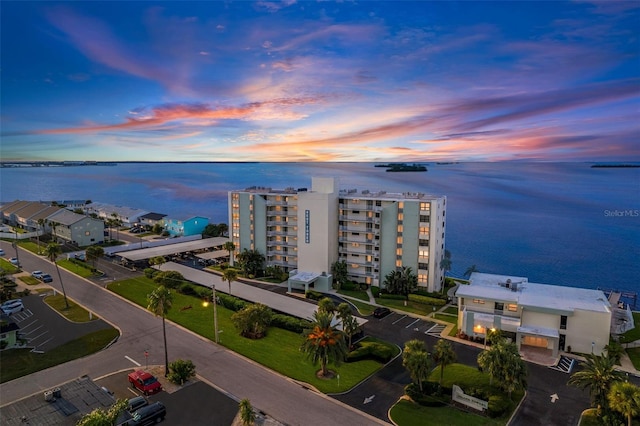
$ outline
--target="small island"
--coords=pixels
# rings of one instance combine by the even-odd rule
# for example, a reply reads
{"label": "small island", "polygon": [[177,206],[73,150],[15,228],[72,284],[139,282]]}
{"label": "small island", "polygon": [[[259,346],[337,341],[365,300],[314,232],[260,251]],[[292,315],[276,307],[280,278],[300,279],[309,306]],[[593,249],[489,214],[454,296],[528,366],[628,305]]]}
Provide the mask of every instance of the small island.
{"label": "small island", "polygon": [[390,163],[386,164],[378,164],[374,167],[383,167],[387,168],[386,172],[423,172],[428,170],[424,165],[417,164],[415,163],[410,165],[405,163]]}
{"label": "small island", "polygon": [[640,164],[593,164],[595,165],[591,165],[591,168],[640,168]]}

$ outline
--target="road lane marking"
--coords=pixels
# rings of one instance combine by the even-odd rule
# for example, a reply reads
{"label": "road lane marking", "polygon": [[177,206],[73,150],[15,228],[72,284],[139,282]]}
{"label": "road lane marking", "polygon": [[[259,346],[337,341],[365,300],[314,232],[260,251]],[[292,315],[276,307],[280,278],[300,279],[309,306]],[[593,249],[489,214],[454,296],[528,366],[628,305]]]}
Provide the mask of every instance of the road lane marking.
{"label": "road lane marking", "polygon": [[420,319],[416,319],[415,321],[405,327],[406,328],[408,328],[420,321]]}
{"label": "road lane marking", "polygon": [[392,323],[394,325],[398,322],[402,320],[407,317],[407,315],[403,315],[402,317]]}
{"label": "road lane marking", "polygon": [[137,366],[139,367],[142,365],[136,361],[128,356],[125,356],[125,358],[133,363]]}

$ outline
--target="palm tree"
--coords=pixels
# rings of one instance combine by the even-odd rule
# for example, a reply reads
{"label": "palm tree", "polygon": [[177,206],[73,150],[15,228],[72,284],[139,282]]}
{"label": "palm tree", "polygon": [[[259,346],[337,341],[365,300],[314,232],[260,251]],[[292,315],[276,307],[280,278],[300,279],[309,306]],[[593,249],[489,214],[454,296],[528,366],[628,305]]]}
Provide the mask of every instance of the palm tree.
{"label": "palm tree", "polygon": [[165,319],[166,315],[171,308],[173,298],[170,290],[162,285],[158,287],[151,293],[147,296],[148,302],[147,309],[156,315],[162,317],[162,323],[165,358],[165,377],[169,375],[167,344],[166,334]]}
{"label": "palm tree", "polygon": [[113,212],[111,215],[113,219],[112,220],[112,224],[116,229],[116,239],[119,239],[119,235],[118,230],[121,225],[122,227],[122,221],[117,213]]}
{"label": "palm tree", "polygon": [[463,276],[467,278],[470,278],[471,274],[475,272],[478,272],[478,270],[475,264],[474,264],[467,268],[468,269],[464,272]]}
{"label": "palm tree", "polygon": [[86,256],[87,260],[92,262],[94,269],[96,266],[96,261],[103,256],[104,256],[104,250],[101,246],[93,245],[95,246],[91,246],[86,249]]}
{"label": "palm tree", "polygon": [[409,372],[413,381],[418,384],[421,393],[423,389],[422,382],[428,378],[432,365],[431,357],[427,351],[424,342],[414,338],[413,340],[406,342],[402,356],[402,364]]}
{"label": "palm tree", "polygon": [[417,286],[417,276],[412,271],[411,267],[402,267],[388,273],[385,277],[385,286],[390,293],[404,295],[407,301],[409,295]]}
{"label": "palm tree", "polygon": [[334,288],[338,290],[340,289],[342,285],[346,283],[348,278],[348,266],[345,260],[341,260],[333,263],[331,267],[331,271],[333,278]]}
{"label": "palm tree", "polygon": [[328,297],[324,297],[318,301],[318,311],[322,311],[326,312],[333,313],[336,311],[336,307],[333,301]]}
{"label": "palm tree", "polygon": [[223,244],[223,249],[229,252],[229,259],[230,265],[234,265],[233,258],[233,252],[234,252],[236,248],[235,244],[231,241],[228,241]]}
{"label": "palm tree", "polygon": [[228,294],[231,295],[231,283],[237,279],[237,270],[233,268],[227,268],[223,271],[222,280],[228,282],[228,286],[229,290]]}
{"label": "palm tree", "polygon": [[321,374],[324,378],[328,375],[327,364],[331,362],[338,367],[345,358],[347,354],[347,350],[343,332],[332,326],[334,317],[333,313],[317,311],[313,313],[311,328],[305,330],[305,340],[301,347],[301,351],[307,354],[307,357],[311,359],[313,365],[321,364]]}
{"label": "palm tree", "polygon": [[253,409],[249,400],[246,399],[241,400],[239,405],[240,409],[240,416],[243,426],[250,426],[255,424],[256,414]]}
{"label": "palm tree", "polygon": [[[37,221],[38,227],[39,225],[39,230],[42,231],[44,230],[45,220],[44,218],[39,218]],[[41,252],[40,241],[40,233],[37,234],[38,254],[42,253]]]}
{"label": "palm tree", "polygon": [[452,348],[451,344],[446,340],[440,338],[434,348],[434,360],[440,364],[440,385],[442,388],[443,380],[444,368],[448,365],[452,363],[456,360],[456,355]]}
{"label": "palm tree", "polygon": [[614,359],[606,355],[597,356],[593,354],[585,354],[586,359],[582,364],[582,370],[575,372],[569,379],[568,384],[583,389],[589,388],[592,405],[594,407],[603,408],[607,408],[607,396],[613,383],[621,381],[623,377],[622,373],[616,370]]}
{"label": "palm tree", "polygon": [[62,280],[59,268],[57,262],[56,264],[56,259],[62,251],[60,245],[54,242],[47,244],[46,251],[46,255],[49,260],[54,264],[56,269],[60,284],[61,285],[66,309],[70,307],[69,306],[63,281]]}
{"label": "palm tree", "polygon": [[633,417],[640,414],[640,388],[632,383],[624,381],[626,382],[617,382],[613,383],[607,396],[610,408],[622,414],[627,417],[627,425],[631,426]]}

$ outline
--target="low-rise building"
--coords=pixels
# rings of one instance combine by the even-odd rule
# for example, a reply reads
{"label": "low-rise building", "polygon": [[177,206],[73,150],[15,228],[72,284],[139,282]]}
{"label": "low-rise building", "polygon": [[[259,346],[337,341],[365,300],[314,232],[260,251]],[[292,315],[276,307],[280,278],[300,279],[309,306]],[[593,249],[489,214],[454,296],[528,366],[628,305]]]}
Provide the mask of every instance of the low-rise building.
{"label": "low-rise building", "polygon": [[102,243],[104,240],[104,222],[101,220],[75,213],[65,209],[60,209],[59,211],[49,216],[47,221],[52,231],[52,236],[74,244],[80,247],[84,247]]}
{"label": "low-rise building", "polygon": [[555,285],[531,283],[524,277],[497,275],[474,272],[471,276],[469,285],[460,285],[456,292],[458,303],[458,329],[468,336],[486,338],[488,330],[501,330],[502,335],[513,340],[521,350],[525,345],[549,350],[554,357],[561,351],[601,354],[609,341],[612,312],[611,305],[602,291],[596,290]]}
{"label": "low-rise building", "polygon": [[166,231],[172,236],[189,236],[201,234],[209,222],[208,218],[198,216],[194,216],[185,220],[166,218],[164,220],[164,226]]}

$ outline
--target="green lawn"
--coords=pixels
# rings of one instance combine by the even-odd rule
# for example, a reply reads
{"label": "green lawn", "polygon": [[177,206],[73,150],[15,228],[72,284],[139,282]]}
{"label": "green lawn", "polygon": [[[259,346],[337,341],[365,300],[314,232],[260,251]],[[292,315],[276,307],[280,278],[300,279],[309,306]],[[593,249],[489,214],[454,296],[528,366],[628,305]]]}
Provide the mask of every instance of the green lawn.
{"label": "green lawn", "polygon": [[375,308],[374,306],[367,303],[356,301],[358,300],[349,300],[349,302],[355,306],[358,310],[361,315],[366,316],[372,315]]}
{"label": "green lawn", "polygon": [[0,351],[0,383],[2,383],[54,366],[76,359],[84,357],[104,349],[110,342],[118,336],[118,331],[113,328],[112,328],[91,333],[81,338],[67,343],[42,354],[31,352],[31,349],[12,349]]}
{"label": "green lawn", "polygon": [[640,312],[632,312],[633,317],[636,327],[633,329],[628,331],[621,336],[619,341],[623,344],[632,342],[640,339]]}
{"label": "green lawn", "polygon": [[443,310],[442,313],[446,313],[456,315],[457,317],[458,313],[458,308],[455,306],[449,306]]}
{"label": "green lawn", "polygon": [[[383,298],[376,298],[377,303],[399,311],[404,311],[425,316],[434,312],[434,305],[429,305],[413,302],[415,301],[407,301],[407,306],[404,306],[404,300],[391,299]],[[441,306],[435,306],[436,310],[441,308]]]}
{"label": "green lawn", "polygon": [[409,400],[402,400],[393,406],[390,412],[391,419],[399,426],[447,425],[448,426],[468,426],[503,425],[507,423],[475,414],[465,412],[453,407],[426,407],[416,404]]}
{"label": "green lawn", "polygon": [[28,276],[19,276],[18,279],[24,283],[28,285],[36,285],[41,283],[41,281],[37,279],[30,275]]}
{"label": "green lawn", "polygon": [[[20,269],[15,265],[14,265],[7,260],[3,258],[0,258],[0,267],[7,275],[14,274],[20,271]],[[5,254],[10,255],[10,252]]]}
{"label": "green lawn", "polygon": [[[369,360],[343,364],[339,367],[329,366],[340,374],[340,379],[325,380],[315,378],[315,372],[320,368],[309,363],[299,349],[304,339],[301,335],[274,327],[270,327],[265,338],[257,340],[248,339],[239,335],[230,320],[233,312],[219,305],[217,311],[220,344],[284,375],[300,381],[308,383],[322,392],[329,393],[343,392],[351,388],[382,367],[380,363]],[[200,299],[173,292],[173,306],[167,315],[168,319],[209,339],[214,340],[213,315],[212,306],[204,307]],[[154,282],[144,277],[116,282],[108,285],[109,289],[141,306],[147,307],[147,294],[151,293],[156,286]]]}
{"label": "green lawn", "polygon": [[436,319],[450,323],[455,324],[457,323],[457,316],[454,316],[446,314],[437,313],[432,316]]}
{"label": "green lawn", "polygon": [[44,300],[47,304],[57,311],[67,319],[74,322],[87,322],[99,319],[96,315],[91,314],[82,307],[67,298],[69,308],[66,308],[64,297],[60,292],[55,295],[47,296]]}
{"label": "green lawn", "polygon": [[[452,406],[440,407],[424,407],[409,401],[403,400],[397,403],[391,410],[390,416],[398,426],[425,425],[429,424],[440,425],[505,425],[518,403],[524,396],[524,391],[518,391],[513,394],[511,410],[501,418],[493,419],[460,410]],[[488,374],[480,372],[477,368],[455,363],[445,367],[443,385],[447,388],[451,388],[454,383],[465,389],[485,390],[490,394],[505,394],[495,386],[489,385],[489,378]],[[440,368],[435,368],[431,373],[429,381],[440,381]]]}
{"label": "green lawn", "polygon": [[88,278],[96,275],[91,270],[90,265],[83,266],[66,259],[56,261],[59,266],[71,272],[84,278]]}
{"label": "green lawn", "polygon": [[636,370],[640,370],[640,348],[628,348],[630,349],[626,349],[626,353],[627,353]]}
{"label": "green lawn", "polygon": [[355,298],[362,300],[366,302],[369,302],[369,297],[366,291],[358,290],[347,290],[341,289],[336,292],[339,294]]}

